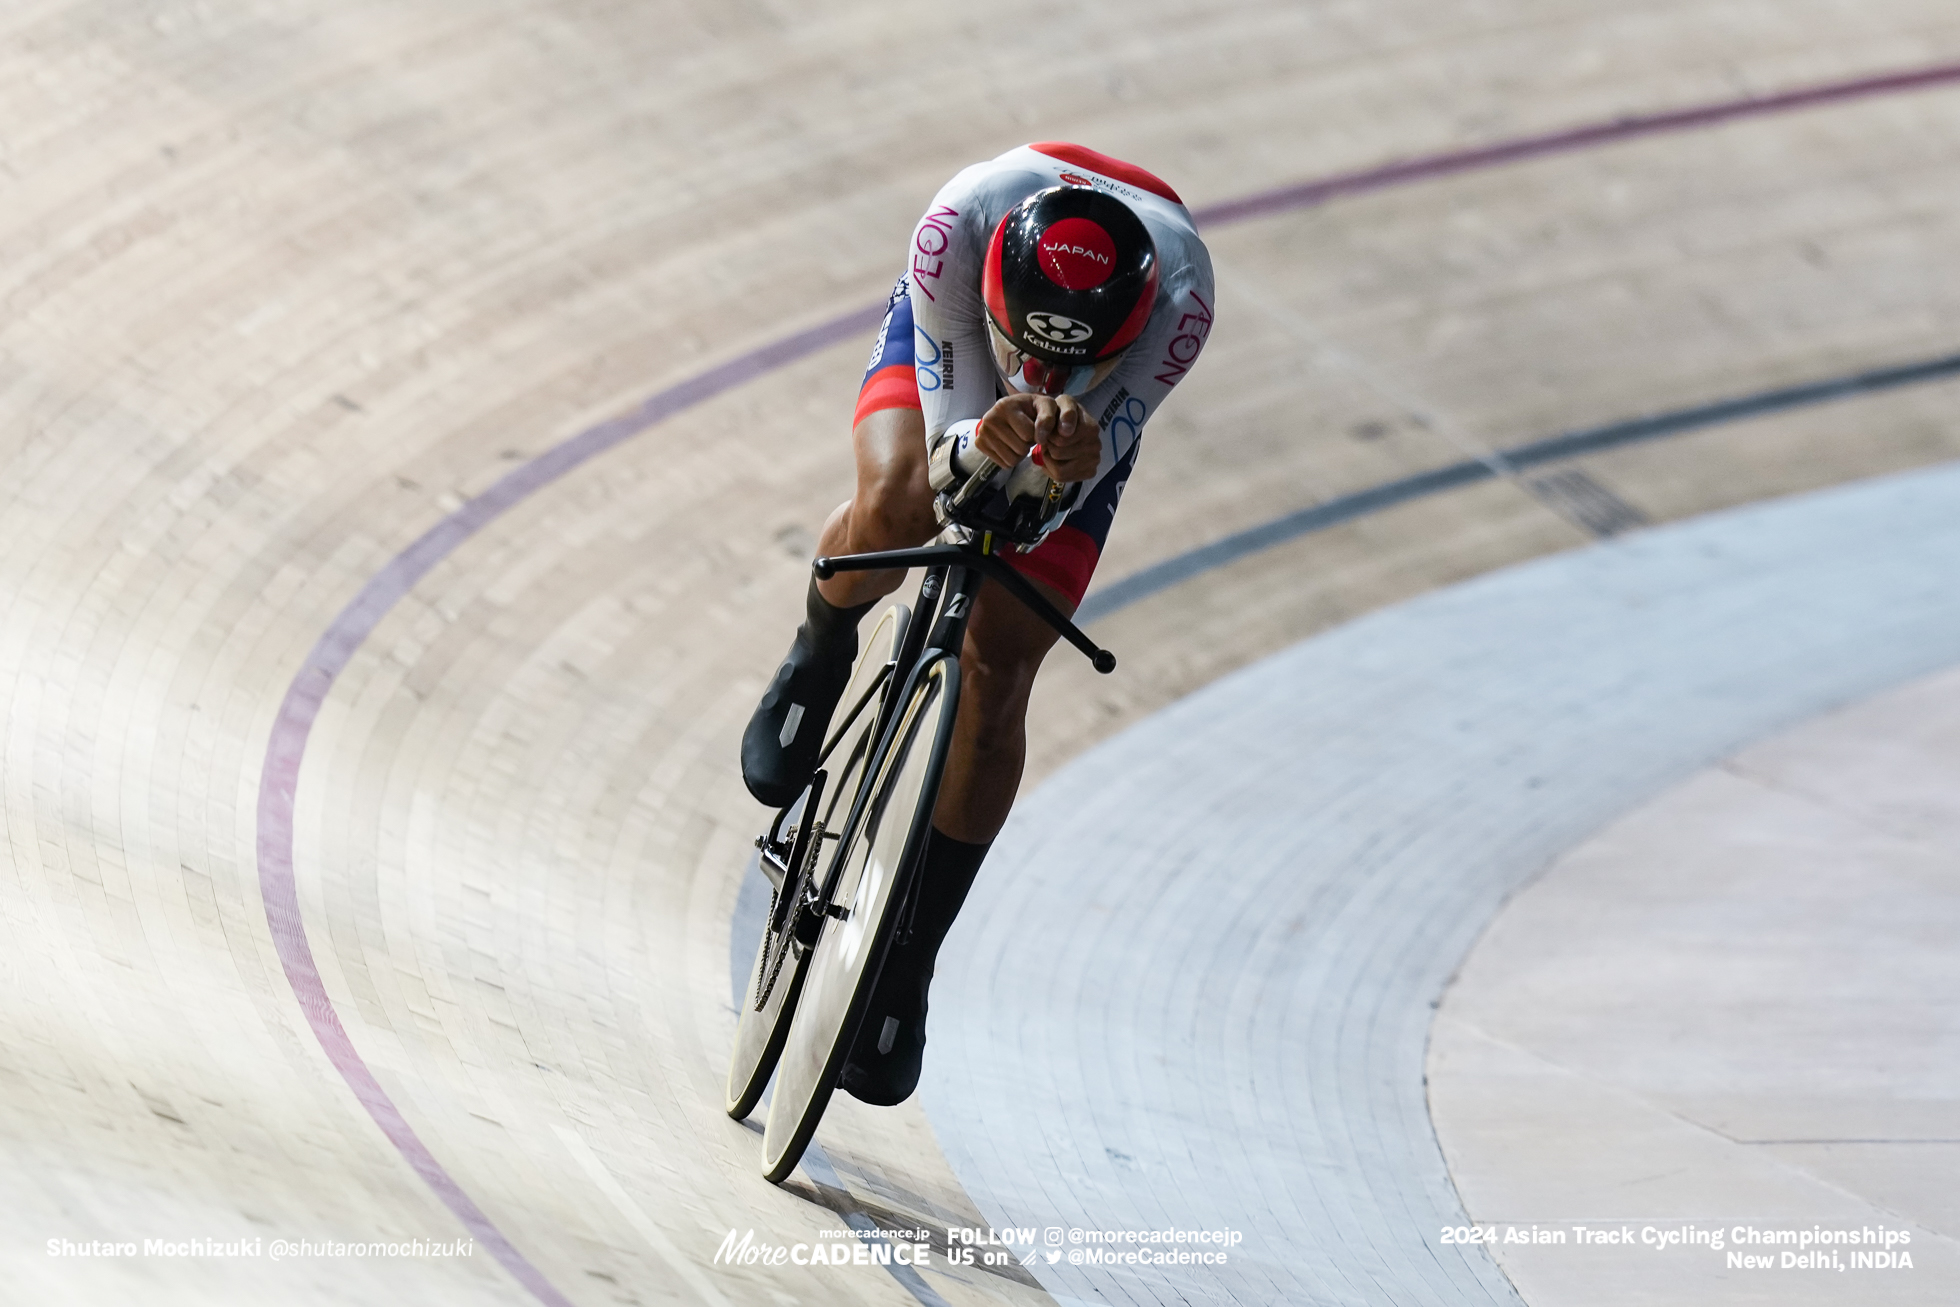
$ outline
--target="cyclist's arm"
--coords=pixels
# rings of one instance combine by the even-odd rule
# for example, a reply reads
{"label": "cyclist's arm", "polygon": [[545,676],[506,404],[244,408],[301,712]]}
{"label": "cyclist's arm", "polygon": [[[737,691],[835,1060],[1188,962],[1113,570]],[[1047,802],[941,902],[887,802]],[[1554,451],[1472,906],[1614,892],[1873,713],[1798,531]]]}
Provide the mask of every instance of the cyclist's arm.
{"label": "cyclist's arm", "polygon": [[995,382],[985,334],[979,279],[989,233],[986,187],[977,185],[975,168],[957,175],[939,192],[914,230],[909,255],[909,295],[913,315],[915,372],[929,445],[958,422],[976,420],[986,413],[995,399]]}
{"label": "cyclist's arm", "polygon": [[1086,408],[1099,425],[1101,440],[1100,458],[1093,481],[1131,457],[1147,422],[1196,361],[1209,336],[1213,318],[1209,263],[1179,278],[1162,293],[1148,325],[1114,374],[1083,400]]}

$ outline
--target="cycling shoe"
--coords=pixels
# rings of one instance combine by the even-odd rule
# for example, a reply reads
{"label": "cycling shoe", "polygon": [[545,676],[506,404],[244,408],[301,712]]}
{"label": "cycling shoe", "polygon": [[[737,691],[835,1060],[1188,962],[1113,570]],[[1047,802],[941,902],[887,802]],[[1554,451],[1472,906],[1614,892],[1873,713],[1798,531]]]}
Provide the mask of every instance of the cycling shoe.
{"label": "cycling shoe", "polygon": [[892,957],[881,975],[871,1010],[866,1016],[839,1082],[844,1090],[869,1105],[892,1106],[907,1100],[915,1090],[922,1071],[930,971],[918,975],[901,955]]}
{"label": "cycling shoe", "polygon": [[780,808],[794,801],[812,777],[831,716],[850,678],[857,648],[856,623],[871,604],[838,609],[823,599],[812,581],[806,603],[807,615],[784,661],[760,701],[744,733],[741,749],[743,779],[751,795],[766,806]]}
{"label": "cycling shoe", "polygon": [[956,841],[933,828],[923,855],[909,936],[893,942],[878,979],[870,1005],[841,1076],[840,1087],[870,1105],[889,1106],[902,1102],[915,1091],[922,1069],[929,986],[936,968],[936,956],[967,896],[991,844]]}

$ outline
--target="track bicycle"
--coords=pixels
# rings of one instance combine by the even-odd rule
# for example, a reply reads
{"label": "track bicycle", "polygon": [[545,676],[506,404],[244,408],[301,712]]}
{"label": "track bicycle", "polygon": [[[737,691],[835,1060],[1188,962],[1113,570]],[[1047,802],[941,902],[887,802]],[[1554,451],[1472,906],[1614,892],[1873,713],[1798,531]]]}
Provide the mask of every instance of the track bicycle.
{"label": "track bicycle", "polygon": [[981,458],[963,483],[936,496],[935,510],[944,528],[937,542],[923,547],[816,559],[812,568],[821,580],[843,571],[925,567],[915,606],[892,603],[864,641],[812,779],[801,795],[781,810],[755,844],[773,895],[741,1005],[728,1079],[726,1111],[740,1121],[754,1111],[775,1076],[763,1136],[763,1173],[778,1184],[795,1170],[835,1089],[893,942],[910,930],[913,886],[930,827],[960,697],[960,655],[975,596],[991,578],[1086,655],[1101,674],[1114,671],[1115,656],[1097,646],[999,556],[1001,547],[1031,542],[1062,500],[1063,488],[1052,482],[1031,496],[989,486],[998,468]]}

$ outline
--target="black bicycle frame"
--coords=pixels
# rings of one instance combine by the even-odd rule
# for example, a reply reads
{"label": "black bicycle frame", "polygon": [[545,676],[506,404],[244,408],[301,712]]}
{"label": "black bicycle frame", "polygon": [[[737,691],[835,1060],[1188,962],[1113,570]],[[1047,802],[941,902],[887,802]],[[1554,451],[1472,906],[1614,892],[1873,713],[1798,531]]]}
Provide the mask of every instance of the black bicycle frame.
{"label": "black bicycle frame", "polygon": [[[817,558],[812,570],[820,580],[844,571],[885,570],[923,566],[929,569],[920,589],[918,611],[914,612],[894,661],[891,689],[869,734],[876,743],[866,761],[866,779],[874,784],[861,785],[840,835],[839,854],[851,846],[877,780],[869,768],[889,750],[900,706],[909,700],[919,675],[936,652],[959,656],[977,594],[986,580],[993,579],[1088,657],[1099,673],[1113,672],[1116,656],[1096,645],[1008,564],[991,552],[990,536],[977,543],[929,545],[921,548]],[[840,855],[828,870],[815,901],[827,911],[844,866]]]}

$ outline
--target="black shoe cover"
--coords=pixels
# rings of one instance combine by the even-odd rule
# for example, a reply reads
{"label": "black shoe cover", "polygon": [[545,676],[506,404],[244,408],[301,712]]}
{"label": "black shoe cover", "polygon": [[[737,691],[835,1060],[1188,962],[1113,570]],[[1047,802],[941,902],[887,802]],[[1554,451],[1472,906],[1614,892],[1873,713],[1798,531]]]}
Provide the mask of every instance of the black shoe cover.
{"label": "black shoe cover", "polygon": [[930,969],[920,975],[914,968],[917,956],[907,957],[895,949],[881,974],[874,998],[840,1079],[840,1086],[857,1099],[874,1106],[892,1106],[907,1100],[915,1090],[922,1071]]}
{"label": "black shoe cover", "polygon": [[823,599],[812,581],[806,603],[807,618],[745,730],[741,751],[742,776],[751,795],[766,806],[780,809],[795,800],[812,777],[832,713],[847,684],[856,655],[856,624],[871,603],[840,610]]}
{"label": "black shoe cover", "polygon": [[991,844],[968,844],[949,838],[935,828],[931,832],[920,870],[919,897],[913,912],[910,938],[892,944],[839,1084],[855,1098],[872,1105],[889,1106],[905,1101],[916,1089],[922,1069],[929,987],[936,965],[936,956],[967,895]]}

